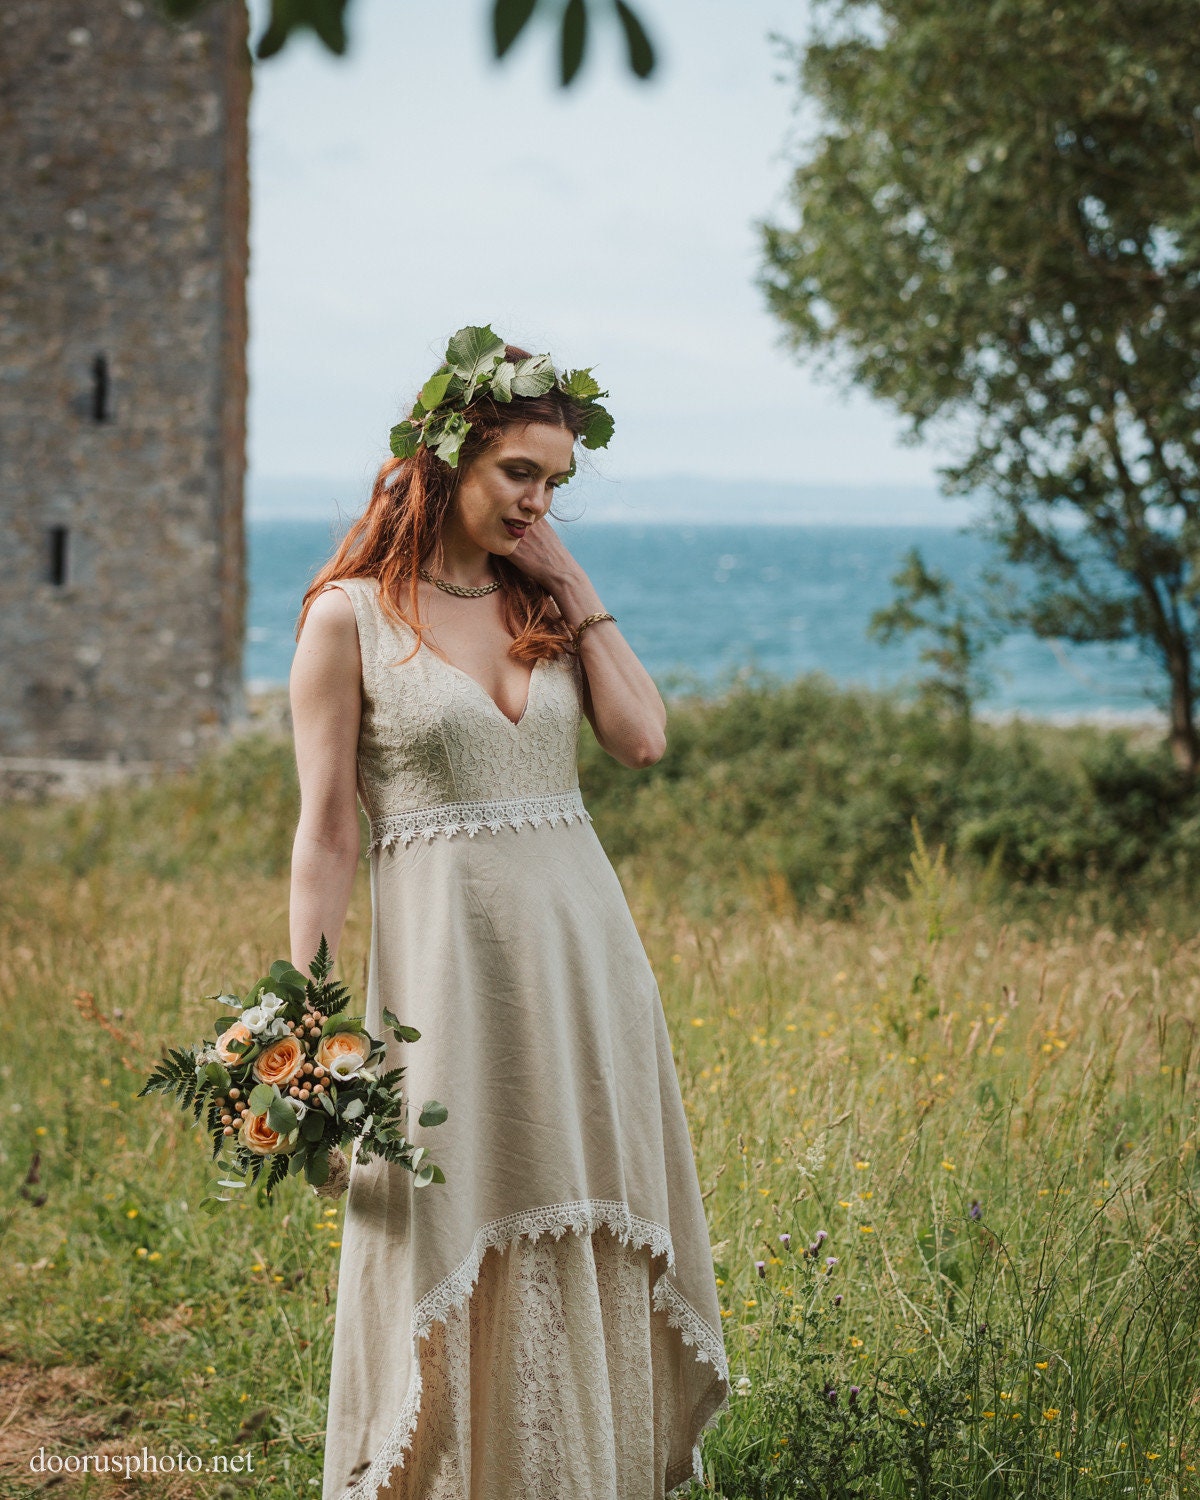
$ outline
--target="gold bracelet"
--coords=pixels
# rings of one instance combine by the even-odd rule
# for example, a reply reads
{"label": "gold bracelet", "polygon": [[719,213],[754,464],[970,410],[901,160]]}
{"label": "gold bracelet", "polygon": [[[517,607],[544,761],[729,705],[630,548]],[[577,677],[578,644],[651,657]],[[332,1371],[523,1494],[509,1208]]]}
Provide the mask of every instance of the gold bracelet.
{"label": "gold bracelet", "polygon": [[582,635],[589,625],[607,620],[615,621],[615,616],[609,613],[601,611],[585,617],[575,628],[573,632],[573,639],[572,650],[578,655]]}

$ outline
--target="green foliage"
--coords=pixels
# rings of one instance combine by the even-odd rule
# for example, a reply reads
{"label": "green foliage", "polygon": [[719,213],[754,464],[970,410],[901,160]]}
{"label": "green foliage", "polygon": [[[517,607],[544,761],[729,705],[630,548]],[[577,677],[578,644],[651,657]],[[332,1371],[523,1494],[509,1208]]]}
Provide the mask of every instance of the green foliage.
{"label": "green foliage", "polygon": [[390,430],[391,453],[398,458],[412,458],[423,444],[454,469],[472,425],[464,414],[478,394],[486,394],[506,405],[515,398],[537,398],[556,386],[582,409],[582,442],[590,449],[606,447],[616,428],[610,413],[599,402],[609,394],[601,389],[588,368],[559,377],[548,354],[538,354],[511,363],[505,357],[505,343],[488,325],[463,327],[451,337],[440,369],[426,381],[409,417]]}
{"label": "green foliage", "polygon": [[892,603],[872,613],[867,634],[885,645],[914,632],[930,638],[920,651],[920,660],[932,670],[921,685],[921,695],[934,710],[945,709],[965,724],[970,720],[974,703],[989,690],[992,681],[983,664],[984,653],[1000,636],[995,614],[985,612],[963,596],[947,576],[928,567],[918,547],[910,549],[891,581],[896,592]]}
{"label": "green foliage", "polygon": [[793,176],[794,223],[766,227],[764,289],[795,350],[833,364],[908,419],[915,435],[938,422],[962,457],[943,473],[948,491],[990,497],[989,530],[1011,562],[1029,565],[1039,584],[1009,617],[1044,636],[1140,643],[1159,664],[1176,764],[1194,776],[1200,761],[1194,717],[1200,681],[1196,558],[1200,519],[1200,158],[1194,146],[1200,39],[1192,0],[1159,0],[1129,7],[1118,0],[1012,0],[980,7],[949,0],[850,0],[820,7],[825,19],[796,55],[804,95],[820,111],[820,127]]}
{"label": "green foliage", "polygon": [[[294,34],[310,30],[328,51],[340,57],[347,48],[346,12],[350,0],[271,0],[267,24],[254,48],[258,58],[265,59],[280,53]],[[582,63],[586,48],[589,7],[598,0],[570,0],[560,8],[560,76],[564,88],[572,82]],[[503,58],[526,28],[540,6],[550,9],[550,0],[493,0],[491,15],[493,51],[497,59]],[[653,45],[640,19],[624,0],[614,0],[615,12],[625,40],[629,69],[640,80],[649,77],[657,65]],[[189,20],[213,0],[157,0],[160,9],[173,20]]]}

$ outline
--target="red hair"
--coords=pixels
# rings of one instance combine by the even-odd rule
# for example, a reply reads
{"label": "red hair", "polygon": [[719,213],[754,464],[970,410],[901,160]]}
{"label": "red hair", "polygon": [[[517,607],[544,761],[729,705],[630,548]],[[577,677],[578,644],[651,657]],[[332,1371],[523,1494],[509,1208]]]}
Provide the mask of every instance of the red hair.
{"label": "red hair", "polygon": [[[414,629],[418,642],[404,662],[419,650],[427,626],[418,617],[418,567],[436,571],[441,562],[441,538],[459,477],[474,457],[498,440],[506,428],[533,422],[559,427],[580,436],[583,412],[580,405],[555,387],[540,397],[516,397],[508,404],[498,402],[484,391],[468,408],[471,428],[464,442],[458,469],[453,469],[422,445],[411,459],[388,458],[379,469],[364,513],[352,524],[331,560],[316,574],[304,595],[296,629],[298,640],[313,599],[331,582],[352,577],[377,578],[384,613]],[[549,592],[501,554],[491,558],[501,584],[505,625],[515,638],[508,654],[521,662],[559,656],[571,639],[569,627],[552,609]],[[505,358],[512,362],[529,357],[527,351],[506,345]]]}

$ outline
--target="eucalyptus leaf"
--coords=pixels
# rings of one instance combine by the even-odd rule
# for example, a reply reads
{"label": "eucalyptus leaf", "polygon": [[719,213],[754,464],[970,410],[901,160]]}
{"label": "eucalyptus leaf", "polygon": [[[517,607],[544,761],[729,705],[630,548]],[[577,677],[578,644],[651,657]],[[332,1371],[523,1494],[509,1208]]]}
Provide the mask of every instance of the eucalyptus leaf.
{"label": "eucalyptus leaf", "polygon": [[436,1169],[432,1163],[422,1166],[415,1174],[414,1179],[415,1186],[420,1187],[426,1186],[435,1180],[434,1175]]}
{"label": "eucalyptus leaf", "polygon": [[358,1017],[350,1017],[340,1014],[339,1015],[327,1017],[321,1026],[321,1034],[325,1037],[347,1032],[360,1033],[365,1029],[363,1019]]}
{"label": "eucalyptus leaf", "polygon": [[302,1137],[307,1141],[315,1141],[322,1138],[325,1128],[325,1118],[323,1114],[310,1110],[302,1122],[300,1129]]}
{"label": "eucalyptus leaf", "polygon": [[615,0],[615,6],[621,26],[625,34],[627,53],[630,68],[637,77],[645,79],[653,72],[656,62],[654,48],[639,18],[623,0]]}
{"label": "eucalyptus leaf", "polygon": [[295,1110],[286,1099],[279,1097],[273,1099],[267,1110],[267,1122],[271,1129],[284,1136],[289,1135],[297,1129],[298,1122]]}
{"label": "eucalyptus leaf", "polygon": [[269,1085],[260,1083],[253,1088],[248,1098],[248,1107],[251,1113],[258,1117],[265,1114],[277,1096],[275,1088]]}
{"label": "eucalyptus leaf", "polygon": [[231,1085],[231,1077],[225,1066],[219,1061],[214,1060],[206,1064],[202,1070],[202,1078],[205,1083],[220,1092],[228,1090]]}
{"label": "eucalyptus leaf", "polygon": [[328,1093],[323,1092],[318,1096],[322,1106],[329,1116],[336,1116],[336,1111],[335,1106]]}
{"label": "eucalyptus leaf", "polygon": [[221,1204],[230,1202],[230,1198],[220,1195],[214,1196],[207,1196],[200,1201],[199,1208],[210,1215],[220,1212],[220,1208]]}
{"label": "eucalyptus leaf", "polygon": [[351,1121],[358,1118],[364,1113],[365,1107],[364,1102],[360,1099],[355,1098],[350,1100],[342,1111],[342,1120]]}
{"label": "eucalyptus leaf", "polygon": [[390,1028],[400,1040],[411,1043],[420,1039],[421,1033],[416,1028],[403,1025],[391,1010],[385,1007],[382,1013],[383,1023]]}
{"label": "eucalyptus leaf", "polygon": [[306,1163],[304,1168],[306,1180],[314,1187],[320,1187],[328,1180],[330,1169],[329,1155],[327,1151],[320,1151],[313,1154]]}
{"label": "eucalyptus leaf", "polygon": [[429,1100],[423,1105],[418,1122],[421,1127],[433,1127],[445,1122],[448,1116],[448,1111],[447,1107],[435,1100]]}

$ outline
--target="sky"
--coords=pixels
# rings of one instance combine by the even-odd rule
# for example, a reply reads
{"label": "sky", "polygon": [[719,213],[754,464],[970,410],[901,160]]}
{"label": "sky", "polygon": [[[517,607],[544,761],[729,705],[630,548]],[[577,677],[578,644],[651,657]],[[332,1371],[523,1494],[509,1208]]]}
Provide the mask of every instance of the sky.
{"label": "sky", "polygon": [[303,37],[256,70],[251,114],[250,463],[252,483],[296,476],[365,484],[387,452],[387,433],[440,360],[449,333],[478,322],[564,366],[594,365],[617,421],[615,440],[595,462],[599,477],[620,482],[682,476],[744,484],[930,486],[943,453],[902,443],[901,426],[885,409],[797,366],[754,283],[759,259],[756,221],[787,216],[788,142],[800,132],[795,84],[771,32],[799,39],[807,23],[802,0],[638,0],[661,56],[656,78],[644,84],[627,73],[616,25],[595,25],[583,73],[566,92],[555,83],[556,34],[536,23],[499,65],[489,56],[488,0],[351,0],[351,51],[339,61]]}

